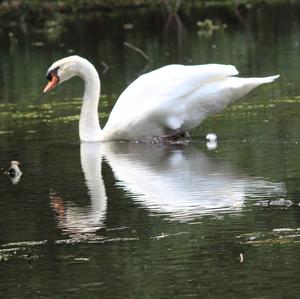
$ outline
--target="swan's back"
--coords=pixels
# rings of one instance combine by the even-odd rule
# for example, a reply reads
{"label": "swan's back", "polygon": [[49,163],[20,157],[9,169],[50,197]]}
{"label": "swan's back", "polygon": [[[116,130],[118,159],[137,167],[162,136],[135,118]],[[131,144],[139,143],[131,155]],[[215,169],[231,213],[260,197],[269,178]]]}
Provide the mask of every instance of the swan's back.
{"label": "swan's back", "polygon": [[208,116],[218,112],[225,108],[228,104],[236,100],[246,94],[260,84],[273,81],[275,77],[259,78],[245,78],[231,77],[239,73],[233,65],[209,64],[206,65],[187,66],[179,65],[169,65],[148,73],[141,76],[128,86],[120,96],[111,114],[103,133],[112,137],[112,139],[139,139],[145,137],[160,135],[169,131],[177,129],[188,130],[197,126]]}
{"label": "swan's back", "polygon": [[139,102],[145,103],[145,98],[150,98],[157,102],[163,97],[174,98],[182,98],[188,95],[192,91],[210,80],[236,75],[239,73],[234,66],[230,65],[213,64],[189,66],[179,65],[175,64],[166,66],[142,75],[129,85],[120,96],[113,110],[122,109],[131,105],[132,104],[137,105],[137,99],[141,99]]}

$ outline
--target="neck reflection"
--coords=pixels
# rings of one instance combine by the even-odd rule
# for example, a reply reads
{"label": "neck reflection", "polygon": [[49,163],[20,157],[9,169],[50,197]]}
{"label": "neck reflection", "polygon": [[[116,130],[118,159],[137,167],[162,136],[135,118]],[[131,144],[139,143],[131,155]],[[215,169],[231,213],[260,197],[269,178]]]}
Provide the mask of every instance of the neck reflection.
{"label": "neck reflection", "polygon": [[101,170],[102,164],[101,143],[81,143],[80,150],[81,165],[84,176],[85,182],[90,200],[90,203],[84,207],[78,206],[74,203],[65,201],[61,196],[53,192],[50,193],[51,206],[55,212],[59,228],[66,234],[75,239],[84,239],[93,237],[99,229],[103,228],[106,217],[107,203],[107,198],[104,184],[102,179]]}

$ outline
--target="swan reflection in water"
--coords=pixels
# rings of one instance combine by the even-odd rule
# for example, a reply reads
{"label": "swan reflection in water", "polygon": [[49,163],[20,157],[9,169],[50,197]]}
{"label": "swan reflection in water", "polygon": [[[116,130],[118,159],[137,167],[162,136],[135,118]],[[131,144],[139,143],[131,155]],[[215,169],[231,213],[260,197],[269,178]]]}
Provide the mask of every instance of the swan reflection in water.
{"label": "swan reflection in water", "polygon": [[76,207],[68,204],[64,204],[63,213],[59,212],[60,207],[58,198],[52,197],[52,206],[57,211],[59,225],[70,235],[90,233],[94,233],[103,226],[106,218],[107,198],[101,172],[102,157],[109,164],[116,179],[116,187],[122,189],[130,199],[153,213],[163,214],[170,219],[182,221],[188,221],[205,214],[215,214],[223,212],[241,211],[246,198],[258,198],[262,197],[267,198],[282,196],[286,193],[284,183],[276,183],[243,175],[236,171],[229,165],[217,159],[208,156],[191,145],[176,146],[172,145],[157,145],[126,143],[81,143],[81,162],[85,180],[91,200],[91,204],[88,208]]}
{"label": "swan reflection in water", "polygon": [[86,185],[90,199],[89,205],[82,207],[69,202],[65,202],[59,195],[54,192],[50,192],[50,198],[51,206],[55,212],[59,227],[65,232],[74,238],[78,239],[87,238],[94,235],[99,229],[103,227],[103,224],[106,218],[107,200],[106,192],[101,173],[102,161],[102,157],[100,143],[82,143],[80,149],[81,165],[85,180]]}

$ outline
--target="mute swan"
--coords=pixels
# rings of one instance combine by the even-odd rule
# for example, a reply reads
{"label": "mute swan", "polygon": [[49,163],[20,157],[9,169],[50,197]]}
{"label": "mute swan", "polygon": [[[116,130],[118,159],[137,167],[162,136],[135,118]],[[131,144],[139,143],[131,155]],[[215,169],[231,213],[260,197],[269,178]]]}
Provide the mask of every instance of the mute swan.
{"label": "mute swan", "polygon": [[81,141],[93,142],[98,141],[127,140],[139,140],[162,135],[173,136],[179,135],[201,124],[201,122],[209,116],[223,110],[226,106],[245,95],[261,84],[271,82],[280,76],[275,76],[260,78],[246,78],[232,77],[239,73],[233,65],[212,64],[191,66],[175,65],[169,65],[150,72],[141,76],[129,85],[120,96],[111,113],[105,127],[101,130],[98,115],[98,106],[100,94],[100,79],[95,67],[87,60],[79,56],[73,55],[59,60],[52,64],[47,73],[48,83],[44,89],[44,94],[59,84],[75,76],[81,77],[85,84],[85,88],[79,124],[79,133]]}

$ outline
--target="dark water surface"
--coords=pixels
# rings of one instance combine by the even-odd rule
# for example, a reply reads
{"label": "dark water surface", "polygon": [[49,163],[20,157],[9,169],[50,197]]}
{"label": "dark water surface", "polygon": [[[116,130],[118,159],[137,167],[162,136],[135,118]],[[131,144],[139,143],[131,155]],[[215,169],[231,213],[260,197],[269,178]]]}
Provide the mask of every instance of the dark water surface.
{"label": "dark water surface", "polygon": [[[299,5],[262,6],[250,9],[243,17],[229,9],[211,8],[204,10],[183,8],[179,16],[171,16],[165,11],[126,10],[119,13],[107,12],[90,17],[77,17],[76,21],[58,17],[55,24],[44,24],[37,30],[26,24],[3,29],[0,34],[0,168],[8,169],[11,160],[20,160],[23,175],[16,185],[5,175],[1,175],[0,216],[0,294],[2,298],[84,298],[207,298],[220,297],[249,298],[297,298],[300,294],[298,281],[300,250],[300,157],[299,153],[300,113],[299,63],[300,35]],[[78,123],[83,85],[77,78],[59,87],[49,95],[42,95],[46,70],[54,60],[73,53],[84,56],[94,63],[101,75],[103,96],[100,106],[100,117],[103,125],[119,93],[141,73],[169,63],[230,63],[236,65],[242,76],[264,76],[280,73],[281,77],[275,83],[261,87],[220,114],[211,117],[192,133],[192,144],[163,146],[127,143],[79,144]],[[198,32],[196,21],[211,17],[214,23],[229,25],[226,29],[213,32]],[[204,136],[210,132],[216,133],[219,137],[216,149],[208,149]],[[150,57],[149,62],[136,52],[123,45],[125,41],[139,47]],[[134,26],[130,31],[123,27],[128,22]]]}

